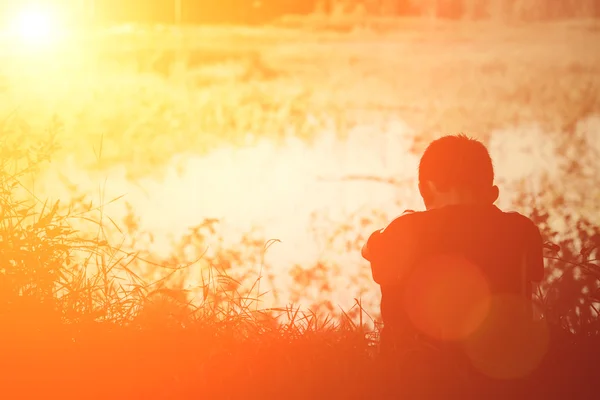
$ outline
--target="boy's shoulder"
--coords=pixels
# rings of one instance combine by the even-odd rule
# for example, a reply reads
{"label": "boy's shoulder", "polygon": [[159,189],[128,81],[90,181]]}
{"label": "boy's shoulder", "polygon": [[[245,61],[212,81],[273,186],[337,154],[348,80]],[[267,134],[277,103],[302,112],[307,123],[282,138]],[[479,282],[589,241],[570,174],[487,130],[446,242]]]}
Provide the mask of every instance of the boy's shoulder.
{"label": "boy's shoulder", "polygon": [[505,212],[502,212],[507,221],[511,221],[514,225],[516,227],[524,231],[529,234],[537,237],[541,235],[540,231],[537,225],[533,220],[526,216],[518,212],[514,211],[509,211]]}
{"label": "boy's shoulder", "polygon": [[427,218],[430,211],[423,211],[405,210],[404,212],[392,220],[385,228],[381,230],[381,233],[387,232],[388,233],[401,229],[405,229],[410,226],[421,221],[423,218]]}
{"label": "boy's shoulder", "polygon": [[422,211],[405,210],[402,214],[391,221],[382,231],[393,231],[411,229],[431,225],[436,225],[450,219],[460,221],[470,219],[474,219],[479,222],[486,223],[500,224],[512,229],[538,232],[536,224],[528,217],[516,211],[504,211],[493,205],[489,207],[447,207]]}

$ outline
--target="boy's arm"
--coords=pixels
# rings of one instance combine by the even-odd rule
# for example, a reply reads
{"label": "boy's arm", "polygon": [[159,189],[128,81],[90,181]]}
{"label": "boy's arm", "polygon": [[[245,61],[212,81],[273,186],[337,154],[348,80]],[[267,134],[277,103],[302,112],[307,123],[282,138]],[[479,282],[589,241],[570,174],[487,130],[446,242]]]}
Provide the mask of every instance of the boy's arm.
{"label": "boy's arm", "polygon": [[368,261],[371,261],[372,254],[368,245],[369,243],[369,241],[373,235],[381,231],[377,231],[373,233],[369,239],[363,246],[361,250],[361,256]]}
{"label": "boy's arm", "polygon": [[405,225],[400,222],[398,218],[384,229],[373,232],[361,250],[361,256],[371,263],[372,276],[375,282],[381,285],[394,285],[402,278],[403,272],[410,261],[409,256],[415,252],[411,249],[412,244]]}
{"label": "boy's arm", "polygon": [[366,243],[363,247],[361,253],[363,257],[370,262],[373,280],[380,285],[385,285],[390,278],[384,276],[390,274],[389,257],[385,254],[389,253],[389,249],[386,249],[389,245],[388,235],[384,235],[385,230],[378,230],[372,233]]}

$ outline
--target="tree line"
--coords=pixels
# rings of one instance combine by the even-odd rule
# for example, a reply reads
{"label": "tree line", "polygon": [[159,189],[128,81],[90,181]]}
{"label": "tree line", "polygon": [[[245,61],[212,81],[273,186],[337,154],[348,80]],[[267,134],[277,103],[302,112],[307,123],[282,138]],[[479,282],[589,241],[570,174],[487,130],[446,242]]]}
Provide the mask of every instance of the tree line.
{"label": "tree line", "polygon": [[179,21],[185,23],[235,23],[256,24],[265,23],[282,16],[291,14],[302,15],[317,13],[328,15],[336,15],[357,13],[376,16],[426,16],[436,18],[465,19],[499,19],[538,20],[568,18],[583,18],[600,17],[600,0],[217,0],[87,0],[95,18],[107,22],[140,22],[169,23]]}

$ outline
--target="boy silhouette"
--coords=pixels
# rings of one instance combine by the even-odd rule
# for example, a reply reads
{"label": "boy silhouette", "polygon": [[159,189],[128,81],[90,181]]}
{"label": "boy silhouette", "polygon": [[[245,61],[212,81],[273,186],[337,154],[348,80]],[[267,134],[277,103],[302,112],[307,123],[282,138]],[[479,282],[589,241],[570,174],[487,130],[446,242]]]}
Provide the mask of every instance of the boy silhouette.
{"label": "boy silhouette", "polygon": [[469,301],[505,295],[531,300],[533,282],[540,282],[544,275],[542,238],[538,229],[530,219],[518,213],[502,211],[494,205],[499,195],[498,187],[494,185],[494,169],[488,150],[481,142],[463,135],[450,135],[435,140],[426,149],[419,163],[418,186],[427,211],[419,212],[407,211],[383,229],[373,232],[362,250],[362,256],[371,263],[372,277],[381,287],[381,314],[384,326],[381,332],[381,350],[386,353],[397,349],[399,344],[416,336],[433,339],[432,343],[459,341],[475,329],[467,330],[464,323],[458,328],[442,326],[436,320],[466,320],[467,306],[471,306],[469,318],[474,318],[472,311],[476,309]]}

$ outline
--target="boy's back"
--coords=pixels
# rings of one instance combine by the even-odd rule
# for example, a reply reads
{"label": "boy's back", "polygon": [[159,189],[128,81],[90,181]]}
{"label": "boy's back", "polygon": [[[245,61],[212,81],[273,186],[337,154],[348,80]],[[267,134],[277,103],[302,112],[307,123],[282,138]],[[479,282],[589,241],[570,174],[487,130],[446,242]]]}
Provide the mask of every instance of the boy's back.
{"label": "boy's back", "polygon": [[[396,219],[383,230],[374,232],[366,243],[369,251],[365,256],[371,263],[374,280],[380,284],[382,293],[381,310],[384,327],[382,334],[382,346],[389,346],[405,332],[418,332],[409,318],[406,302],[407,290],[415,290],[407,286],[412,282],[410,278],[417,270],[422,281],[418,290],[427,291],[427,282],[433,281],[435,277],[427,274],[438,274],[446,268],[456,269],[456,263],[448,262],[449,258],[438,258],[450,256],[474,266],[484,279],[492,295],[511,294],[531,297],[531,281],[541,281],[543,275],[542,240],[538,229],[528,218],[516,213],[505,213],[492,204],[455,204],[420,212],[409,212]],[[435,304],[444,301],[443,295],[436,299],[434,292],[430,292],[430,306],[443,308],[444,304]],[[456,288],[470,289],[467,283]]]}
{"label": "boy's back", "polygon": [[456,341],[493,326],[492,330],[501,336],[504,327],[513,326],[522,311],[527,311],[526,303],[514,314],[505,310],[514,300],[531,299],[531,281],[540,281],[543,276],[543,245],[540,233],[532,221],[516,213],[504,213],[494,205],[499,195],[499,189],[494,183],[494,171],[492,159],[483,143],[462,135],[449,135],[435,140],[427,147],[419,162],[418,187],[427,211],[406,213],[391,223],[386,229],[373,233],[363,248],[363,257],[370,261],[374,280],[381,285],[382,297],[381,311],[384,324],[382,334],[382,346],[387,347],[419,333],[447,343]]}

